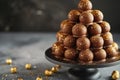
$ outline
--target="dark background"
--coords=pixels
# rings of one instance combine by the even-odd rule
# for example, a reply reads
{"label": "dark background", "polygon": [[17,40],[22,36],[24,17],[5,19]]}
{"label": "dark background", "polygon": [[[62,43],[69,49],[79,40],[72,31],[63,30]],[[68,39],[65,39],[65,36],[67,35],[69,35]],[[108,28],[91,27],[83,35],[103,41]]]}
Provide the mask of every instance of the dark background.
{"label": "dark background", "polygon": [[[78,4],[79,0],[0,0],[0,31],[10,32],[50,32],[54,31],[55,32],[59,30],[59,26],[62,20],[66,19],[67,17],[68,12],[72,9],[78,8],[77,7],[77,2]],[[120,0],[91,0],[93,4],[93,9],[98,9],[102,11],[104,15],[104,20],[108,21],[111,25],[112,30],[110,31],[119,33],[120,31],[119,29],[120,25],[119,18],[120,20]]]}

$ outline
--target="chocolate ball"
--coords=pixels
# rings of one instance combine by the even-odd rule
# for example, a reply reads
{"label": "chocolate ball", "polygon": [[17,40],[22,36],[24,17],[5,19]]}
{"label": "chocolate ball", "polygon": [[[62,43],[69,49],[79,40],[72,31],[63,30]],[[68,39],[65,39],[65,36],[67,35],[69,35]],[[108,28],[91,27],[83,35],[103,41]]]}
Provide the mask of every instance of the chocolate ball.
{"label": "chocolate ball", "polygon": [[74,47],[75,45],[75,41],[76,41],[74,37],[72,35],[68,35],[64,40],[64,46],[67,48]]}
{"label": "chocolate ball", "polygon": [[96,23],[94,23],[88,26],[88,32],[90,35],[94,35],[101,34],[102,30],[100,25]]}
{"label": "chocolate ball", "polygon": [[82,38],[78,38],[76,42],[77,49],[79,50],[88,49],[90,46],[90,40],[86,37],[80,37]]}
{"label": "chocolate ball", "polygon": [[104,43],[104,41],[102,37],[100,36],[94,35],[96,36],[92,36],[90,39],[91,43],[91,47],[94,48],[102,48]]}
{"label": "chocolate ball", "polygon": [[94,17],[94,22],[101,22],[102,21],[104,16],[103,17],[103,13],[99,10],[93,10],[92,13]]}
{"label": "chocolate ball", "polygon": [[94,55],[94,59],[98,61],[99,60],[107,59],[106,58],[107,55],[105,50],[103,49],[97,49],[93,51]]}
{"label": "chocolate ball", "polygon": [[68,15],[68,19],[72,21],[79,22],[79,20],[80,12],[77,10],[71,10]]}
{"label": "chocolate ball", "polygon": [[111,28],[109,23],[105,21],[101,21],[103,22],[99,23],[102,29],[102,33],[104,33],[109,32]]}
{"label": "chocolate ball", "polygon": [[60,29],[61,28],[67,23],[75,25],[74,24],[76,23],[68,19],[65,20],[63,20],[60,25]]}
{"label": "chocolate ball", "polygon": [[84,62],[88,62],[93,61],[94,56],[92,51],[88,49],[84,50],[82,50],[79,54],[79,60]]}
{"label": "chocolate ball", "polygon": [[62,57],[64,54],[65,48],[64,50],[64,45],[59,42],[55,42],[52,46],[52,54],[54,54],[56,56]]}
{"label": "chocolate ball", "polygon": [[110,47],[106,48],[107,57],[109,58],[114,57],[118,55],[118,53],[114,47]]}
{"label": "chocolate ball", "polygon": [[64,33],[59,31],[58,33],[57,31],[56,37],[58,42],[64,43],[63,42],[65,38],[65,36],[66,38],[68,34]]}
{"label": "chocolate ball", "polygon": [[64,21],[66,22],[62,22],[64,23],[60,25],[62,25],[61,28],[61,32],[63,32],[67,34],[72,34],[72,28],[74,25],[75,24],[70,21],[71,22],[67,21]]}
{"label": "chocolate ball", "polygon": [[84,36],[87,34],[87,30],[86,26],[85,26],[82,24],[78,24],[74,25],[72,29],[72,33],[75,37],[79,37]]}
{"label": "chocolate ball", "polygon": [[85,25],[91,24],[93,22],[94,18],[92,14],[93,13],[87,12],[83,12],[79,18],[80,19],[80,23],[84,24]]}
{"label": "chocolate ball", "polygon": [[76,50],[72,48],[68,48],[70,49],[65,50],[64,56],[67,60],[68,59],[72,60],[76,58]]}
{"label": "chocolate ball", "polygon": [[84,11],[92,9],[92,5],[91,1],[87,0],[80,0],[80,3],[79,1],[78,7],[79,9]]}
{"label": "chocolate ball", "polygon": [[104,40],[104,46],[108,46],[112,44],[113,42],[113,37],[111,33],[109,32],[102,34],[102,36]]}
{"label": "chocolate ball", "polygon": [[114,47],[117,51],[119,48],[119,47],[117,43],[115,42],[112,43],[112,47]]}

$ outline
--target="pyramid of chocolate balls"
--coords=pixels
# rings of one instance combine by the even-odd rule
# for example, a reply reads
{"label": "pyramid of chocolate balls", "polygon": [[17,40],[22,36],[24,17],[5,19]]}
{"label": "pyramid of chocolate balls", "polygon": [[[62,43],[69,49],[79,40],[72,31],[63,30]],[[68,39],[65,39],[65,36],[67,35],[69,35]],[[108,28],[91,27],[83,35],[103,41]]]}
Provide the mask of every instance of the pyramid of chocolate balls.
{"label": "pyramid of chocolate balls", "polygon": [[99,61],[104,60],[115,57],[118,55],[118,45],[117,43],[113,41],[113,37],[110,31],[111,28],[109,23],[108,22],[103,20],[104,17],[102,12],[101,11],[96,9],[92,9],[92,4],[90,0],[80,0],[80,1],[78,4],[78,9],[71,10],[68,14],[68,19],[62,21],[60,25],[60,30],[56,33],[56,37],[57,41],[52,45],[52,52],[53,56],[59,57],[63,59],[76,61],[87,62]]}

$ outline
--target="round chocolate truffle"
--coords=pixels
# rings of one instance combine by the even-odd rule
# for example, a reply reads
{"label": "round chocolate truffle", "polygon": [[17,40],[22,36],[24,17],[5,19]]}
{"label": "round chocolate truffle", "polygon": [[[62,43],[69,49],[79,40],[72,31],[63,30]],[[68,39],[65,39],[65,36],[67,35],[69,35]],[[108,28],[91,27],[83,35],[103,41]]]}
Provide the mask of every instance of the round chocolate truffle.
{"label": "round chocolate truffle", "polygon": [[114,47],[117,51],[119,48],[119,47],[117,43],[115,42],[112,43],[112,47]]}
{"label": "round chocolate truffle", "polygon": [[63,24],[69,23],[74,25],[76,23],[68,19],[65,20],[63,20],[60,25],[60,29],[61,28],[65,25]]}
{"label": "round chocolate truffle", "polygon": [[109,32],[111,28],[109,23],[105,21],[101,21],[103,22],[99,23],[102,29],[102,33],[104,33]]}
{"label": "round chocolate truffle", "polygon": [[59,42],[55,42],[52,46],[52,54],[54,54],[56,56],[62,57],[64,54],[65,48],[64,50],[64,45]]}
{"label": "round chocolate truffle", "polygon": [[68,15],[68,19],[75,22],[79,22],[79,20],[80,12],[77,10],[71,10]]}
{"label": "round chocolate truffle", "polygon": [[93,36],[94,35],[101,34],[102,30],[100,25],[96,23],[94,23],[88,26],[88,33]]}
{"label": "round chocolate truffle", "polygon": [[79,9],[84,11],[92,9],[92,4],[90,0],[80,0],[80,3],[79,1],[78,7]]}
{"label": "round chocolate truffle", "polygon": [[118,53],[114,47],[107,47],[106,49],[107,57],[109,58],[114,57],[118,55]]}
{"label": "round chocolate truffle", "polygon": [[105,50],[103,49],[98,49],[93,51],[94,55],[94,59],[98,61],[99,60],[107,59],[106,58],[107,55]]}
{"label": "round chocolate truffle", "polygon": [[102,48],[104,43],[104,41],[102,37],[100,36],[94,35],[96,36],[92,36],[90,39],[91,43],[91,47],[94,48]]}
{"label": "round chocolate truffle", "polygon": [[65,22],[63,26],[61,26],[61,32],[63,32],[67,34],[72,34],[72,28],[74,25],[74,24],[67,22],[66,23]]}
{"label": "round chocolate truffle", "polygon": [[72,48],[68,48],[70,49],[65,50],[64,56],[67,60],[68,59],[72,60],[76,58],[76,50]]}
{"label": "round chocolate truffle", "polygon": [[64,43],[63,42],[65,38],[65,36],[66,38],[68,34],[64,33],[59,31],[58,33],[57,31],[56,37],[58,42]]}
{"label": "round chocolate truffle", "polygon": [[93,23],[94,18],[92,14],[92,13],[85,11],[87,12],[83,12],[79,18],[80,19],[80,23],[85,24],[83,25],[87,25]]}
{"label": "round chocolate truffle", "polygon": [[103,13],[99,10],[93,10],[92,13],[94,17],[94,22],[101,22],[102,21],[104,16],[103,17]]}
{"label": "round chocolate truffle", "polygon": [[86,26],[85,26],[82,24],[78,24],[74,25],[72,29],[72,33],[75,37],[79,37],[84,36],[87,34],[87,30]]}
{"label": "round chocolate truffle", "polygon": [[75,46],[75,41],[76,41],[74,37],[72,35],[68,35],[64,40],[64,45],[66,48],[70,48]]}
{"label": "round chocolate truffle", "polygon": [[79,54],[79,60],[84,62],[88,62],[93,61],[94,56],[92,51],[88,49],[84,50],[82,50]]}
{"label": "round chocolate truffle", "polygon": [[104,46],[108,46],[112,44],[113,42],[113,37],[111,33],[109,32],[105,33],[102,35],[102,36],[104,40]]}
{"label": "round chocolate truffle", "polygon": [[88,49],[90,46],[90,40],[86,37],[81,37],[77,39],[76,44],[78,50]]}

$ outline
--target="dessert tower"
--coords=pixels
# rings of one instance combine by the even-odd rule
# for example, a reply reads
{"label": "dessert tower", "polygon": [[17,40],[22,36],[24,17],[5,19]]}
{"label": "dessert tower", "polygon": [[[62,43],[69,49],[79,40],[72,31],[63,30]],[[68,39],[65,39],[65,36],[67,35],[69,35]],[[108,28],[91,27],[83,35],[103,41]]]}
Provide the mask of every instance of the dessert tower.
{"label": "dessert tower", "polygon": [[51,50],[52,48],[52,52],[53,56],[54,56],[61,59],[73,61],[80,62],[87,62],[100,61],[104,61],[110,58],[112,58],[118,55],[118,47],[117,43],[113,41],[113,37],[110,31],[111,28],[109,23],[108,22],[103,20],[104,17],[102,12],[101,11],[96,9],[92,9],[92,4],[90,0],[80,0],[80,2],[78,4],[78,9],[71,10],[68,14],[68,19],[62,21],[60,25],[60,30],[56,33],[56,37],[57,41],[54,43],[53,44]]}

